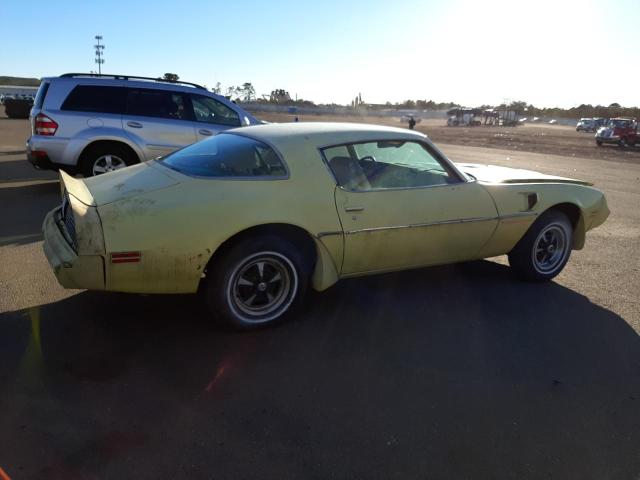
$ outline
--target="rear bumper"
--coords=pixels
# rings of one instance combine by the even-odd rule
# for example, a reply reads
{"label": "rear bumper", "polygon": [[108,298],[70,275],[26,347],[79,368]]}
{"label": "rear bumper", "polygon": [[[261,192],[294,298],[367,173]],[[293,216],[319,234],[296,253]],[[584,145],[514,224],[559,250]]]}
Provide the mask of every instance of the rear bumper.
{"label": "rear bumper", "polygon": [[45,152],[34,152],[28,149],[27,150],[27,160],[31,163],[33,167],[39,170],[52,170],[57,171],[60,167],[56,165],[51,162],[48,156]]}
{"label": "rear bumper", "polygon": [[63,233],[65,227],[60,220],[60,206],[47,214],[42,227],[44,236],[43,251],[58,281],[63,288],[105,290],[104,260],[102,256],[94,255],[78,255],[71,246]]}
{"label": "rear bumper", "polygon": [[70,148],[72,146],[68,139],[61,138],[54,136],[48,136],[32,135],[26,142],[27,159],[36,169],[51,170],[56,170],[63,169],[69,171],[73,171],[77,166],[75,160],[77,156]]}

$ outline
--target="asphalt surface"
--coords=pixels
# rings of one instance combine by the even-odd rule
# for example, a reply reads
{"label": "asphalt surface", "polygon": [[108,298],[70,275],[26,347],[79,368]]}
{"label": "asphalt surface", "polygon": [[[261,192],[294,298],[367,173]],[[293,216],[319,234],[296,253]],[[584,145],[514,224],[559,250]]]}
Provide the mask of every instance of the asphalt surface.
{"label": "asphalt surface", "polygon": [[[62,290],[51,273],[41,249],[40,226],[45,213],[60,201],[56,174],[32,170],[21,154],[0,154],[0,458],[0,467],[13,479],[191,478],[196,479],[288,478],[509,479],[636,479],[640,468],[640,166],[614,162],[444,145],[443,150],[455,160],[518,166],[594,181],[606,192],[612,214],[606,224],[588,234],[585,250],[574,253],[565,271],[551,284],[528,284],[515,281],[502,259],[342,281],[324,293],[313,294],[298,320],[275,328],[238,335],[216,327],[194,296],[145,296]],[[0,152],[19,152],[28,133],[25,122],[0,119]]]}

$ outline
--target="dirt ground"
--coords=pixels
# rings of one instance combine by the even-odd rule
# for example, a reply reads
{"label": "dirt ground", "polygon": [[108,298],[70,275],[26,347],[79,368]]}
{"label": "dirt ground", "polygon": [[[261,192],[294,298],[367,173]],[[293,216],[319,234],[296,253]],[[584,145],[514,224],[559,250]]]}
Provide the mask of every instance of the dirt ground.
{"label": "dirt ground", "polygon": [[[576,132],[574,128],[560,125],[528,124],[517,127],[447,127],[442,119],[427,119],[420,122],[415,129],[426,134],[437,144],[481,147],[573,157],[588,158],[620,162],[640,163],[640,147],[630,148],[621,148],[614,146],[597,147],[592,133]],[[300,121],[330,121],[368,123],[400,127],[407,127],[396,117],[321,115],[297,115]],[[0,129],[9,129],[16,133],[6,136],[14,139],[28,136],[28,122],[8,119],[4,113],[4,107],[0,105]],[[294,120],[294,114],[255,112],[258,118],[272,122],[290,122]],[[15,148],[24,150],[24,142],[16,143]]]}
{"label": "dirt ground", "polygon": [[[426,134],[437,144],[444,144],[502,149],[536,153],[550,154],[571,157],[589,158],[623,162],[640,163],[640,147],[621,149],[615,146],[596,147],[593,133],[576,132],[574,127],[543,124],[527,124],[516,127],[446,127],[444,119],[427,119],[420,122],[415,129]],[[399,127],[407,127],[396,117],[356,116],[298,115],[299,121],[331,121],[371,123]],[[273,122],[292,122],[296,115],[288,114],[256,112],[258,118]]]}

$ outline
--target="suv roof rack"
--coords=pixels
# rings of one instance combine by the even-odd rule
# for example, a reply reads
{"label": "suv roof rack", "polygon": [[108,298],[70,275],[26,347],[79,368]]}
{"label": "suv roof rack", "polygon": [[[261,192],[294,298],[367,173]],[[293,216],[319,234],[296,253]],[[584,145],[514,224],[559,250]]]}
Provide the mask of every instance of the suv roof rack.
{"label": "suv roof rack", "polygon": [[182,84],[192,86],[201,89],[206,90],[206,88],[198,84],[178,80],[178,81],[167,80],[162,78],[157,78],[137,76],[127,75],[106,74],[84,73],[66,73],[59,76],[63,78],[84,77],[99,77],[97,78],[105,77],[112,78],[116,80],[144,80],[175,84]]}

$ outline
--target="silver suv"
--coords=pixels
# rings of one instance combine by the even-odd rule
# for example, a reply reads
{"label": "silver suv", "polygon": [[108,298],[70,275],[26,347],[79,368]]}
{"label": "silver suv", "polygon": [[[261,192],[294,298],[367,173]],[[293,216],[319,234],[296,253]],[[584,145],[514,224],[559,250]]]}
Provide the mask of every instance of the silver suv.
{"label": "silver suv", "polygon": [[27,158],[37,169],[61,169],[89,177],[162,156],[227,129],[261,123],[256,118],[236,104],[197,85],[185,82],[169,82],[150,78],[114,75],[65,74],[58,77],[44,78],[37,93],[30,115],[32,137],[27,140]]}

